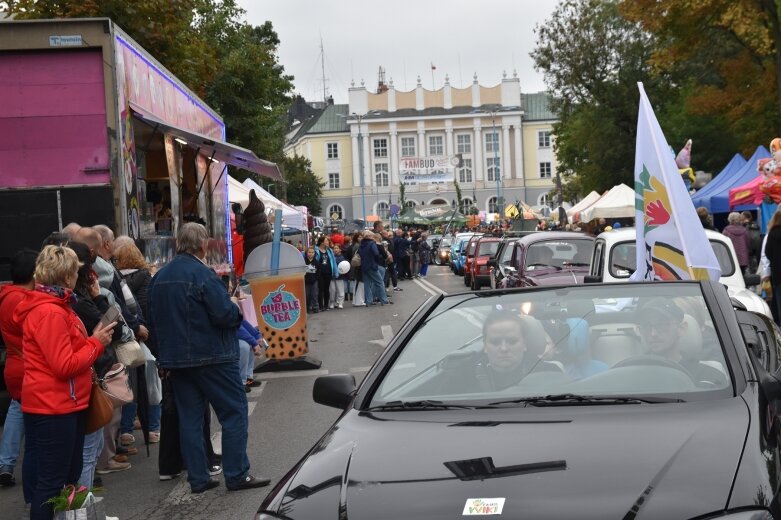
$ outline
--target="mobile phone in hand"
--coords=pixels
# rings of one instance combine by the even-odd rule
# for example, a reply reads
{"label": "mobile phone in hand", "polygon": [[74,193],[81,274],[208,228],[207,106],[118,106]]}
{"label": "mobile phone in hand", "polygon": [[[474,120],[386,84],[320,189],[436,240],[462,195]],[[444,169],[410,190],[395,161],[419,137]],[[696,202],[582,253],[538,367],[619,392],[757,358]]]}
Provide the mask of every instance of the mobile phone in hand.
{"label": "mobile phone in hand", "polygon": [[120,317],[120,311],[116,307],[112,305],[108,309],[101,318],[100,323],[101,327],[105,327],[109,325],[114,322],[118,321]]}

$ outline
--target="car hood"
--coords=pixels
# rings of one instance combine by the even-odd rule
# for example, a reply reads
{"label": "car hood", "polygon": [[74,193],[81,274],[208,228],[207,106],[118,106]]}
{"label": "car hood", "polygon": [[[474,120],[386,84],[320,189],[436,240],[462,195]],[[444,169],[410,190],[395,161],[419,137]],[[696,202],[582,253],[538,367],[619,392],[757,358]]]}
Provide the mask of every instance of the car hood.
{"label": "car hood", "polygon": [[752,291],[746,288],[730,286],[726,285],[730,298],[734,298],[744,305],[748,311],[759,313],[772,318],[772,314],[770,309],[764,299]]}
{"label": "car hood", "polygon": [[360,413],[351,409],[316,445],[288,483],[266,499],[265,506],[290,518],[340,518],[340,510],[352,519],[453,518],[461,515],[470,499],[504,499],[504,518],[558,519],[568,516],[599,519],[621,518],[636,509],[635,518],[687,518],[725,508],[750,420],[744,400],[733,398],[715,401],[680,403],[487,410]]}
{"label": "car hood", "polygon": [[588,274],[588,267],[578,268],[560,270],[545,269],[532,272],[527,271],[525,276],[530,283],[534,285],[563,285],[582,284],[585,276]]}

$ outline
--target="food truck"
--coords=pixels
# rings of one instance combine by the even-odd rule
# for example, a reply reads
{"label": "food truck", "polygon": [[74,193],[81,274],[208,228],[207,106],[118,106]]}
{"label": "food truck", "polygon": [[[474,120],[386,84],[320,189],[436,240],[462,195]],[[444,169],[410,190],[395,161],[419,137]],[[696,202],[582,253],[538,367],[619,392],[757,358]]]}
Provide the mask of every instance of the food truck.
{"label": "food truck", "polygon": [[83,225],[106,224],[118,234],[135,238],[150,263],[162,265],[173,256],[176,231],[185,221],[203,222],[213,238],[208,260],[219,271],[230,270],[230,228],[226,168],[230,165],[281,180],[276,164],[262,160],[251,151],[226,142],[225,124],[220,116],[109,19],[60,19],[0,22],[0,230],[0,280],[7,280],[10,257],[22,247],[38,248],[45,237],[73,221]]}

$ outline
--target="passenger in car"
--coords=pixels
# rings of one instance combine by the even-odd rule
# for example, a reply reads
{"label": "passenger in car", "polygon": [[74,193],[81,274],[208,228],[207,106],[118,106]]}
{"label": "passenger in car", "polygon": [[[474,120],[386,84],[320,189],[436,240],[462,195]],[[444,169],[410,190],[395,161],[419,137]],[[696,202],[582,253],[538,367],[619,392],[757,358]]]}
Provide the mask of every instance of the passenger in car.
{"label": "passenger in car", "polygon": [[567,338],[559,352],[565,364],[565,373],[576,380],[586,378],[598,373],[605,371],[610,367],[606,363],[592,358],[589,327],[588,322],[581,318],[568,318],[566,322],[569,328],[569,333]]}
{"label": "passenger in car", "polygon": [[700,359],[682,355],[682,339],[687,333],[689,322],[684,319],[684,314],[680,307],[674,302],[659,298],[654,298],[640,305],[638,309],[641,321],[638,328],[649,354],[659,356],[678,363],[688,370],[695,382],[707,382],[722,385],[725,381],[725,376],[721,371],[702,363]]}

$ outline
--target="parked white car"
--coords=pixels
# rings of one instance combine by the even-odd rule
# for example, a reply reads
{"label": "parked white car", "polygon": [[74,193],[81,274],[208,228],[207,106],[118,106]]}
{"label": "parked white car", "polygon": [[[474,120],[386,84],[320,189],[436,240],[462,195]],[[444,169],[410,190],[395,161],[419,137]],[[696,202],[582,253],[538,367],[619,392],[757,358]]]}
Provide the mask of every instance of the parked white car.
{"label": "parked white car", "polygon": [[[592,256],[589,275],[586,279],[587,282],[614,282],[627,281],[636,268],[636,232],[634,228],[622,228],[601,233],[596,239]],[[735,251],[731,240],[718,232],[706,229],[706,234],[721,267],[721,277],[719,281],[727,287],[729,296],[744,305],[748,311],[760,313],[772,318],[771,312],[764,299],[746,287],[759,284],[759,275],[749,275],[744,278],[739,267]]]}

